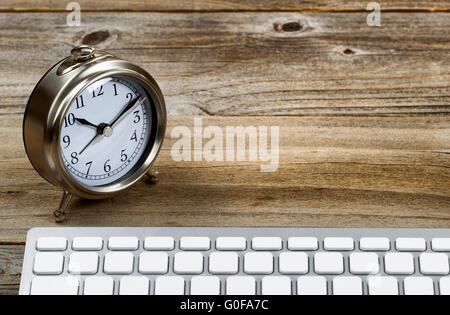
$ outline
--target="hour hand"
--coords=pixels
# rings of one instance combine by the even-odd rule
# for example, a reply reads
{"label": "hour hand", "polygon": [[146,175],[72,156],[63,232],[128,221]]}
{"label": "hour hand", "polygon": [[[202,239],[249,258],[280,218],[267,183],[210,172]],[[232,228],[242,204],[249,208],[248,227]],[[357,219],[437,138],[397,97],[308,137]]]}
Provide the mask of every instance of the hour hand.
{"label": "hour hand", "polygon": [[85,119],[81,118],[75,118],[75,121],[83,125],[90,126],[95,128],[98,129],[98,126],[90,122]]}

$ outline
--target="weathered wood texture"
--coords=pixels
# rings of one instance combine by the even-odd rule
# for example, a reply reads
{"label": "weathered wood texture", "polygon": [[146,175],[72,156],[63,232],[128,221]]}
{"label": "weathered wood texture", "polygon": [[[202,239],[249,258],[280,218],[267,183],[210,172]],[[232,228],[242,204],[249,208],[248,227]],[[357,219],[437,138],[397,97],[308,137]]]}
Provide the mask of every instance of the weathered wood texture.
{"label": "weathered wood texture", "polygon": [[19,287],[22,268],[22,262],[24,251],[24,245],[0,245],[0,294],[4,295],[7,294],[17,294]]}
{"label": "weathered wood texture", "polygon": [[[223,1],[201,0],[139,0],[131,1],[125,0],[105,1],[83,0],[77,0],[83,10],[94,11],[195,11],[266,11],[361,11],[366,9],[367,5],[370,1],[352,0],[341,1],[331,0],[307,0],[229,0]],[[425,10],[429,11],[446,10],[450,7],[449,1],[437,0],[423,0],[419,1],[403,0],[377,0],[383,10],[404,10],[408,11],[417,10]],[[45,0],[20,0],[12,2],[8,1],[3,1],[0,5],[0,10],[9,11],[28,11],[32,10],[47,11],[60,11],[64,10],[69,2],[65,1]]]}
{"label": "weathered wood texture", "polygon": [[[321,14],[271,13],[162,14],[158,13],[83,13],[83,26],[74,28],[65,26],[66,15],[61,13],[23,14],[0,14],[0,114],[21,113],[33,87],[48,67],[67,55],[72,46],[83,43],[91,44],[138,63],[155,75],[165,94],[170,114],[248,115],[370,115],[450,113],[450,61],[449,54],[450,20],[448,13],[416,14],[391,13],[383,14],[383,28],[371,28],[366,25],[366,13],[325,13]],[[296,22],[301,29],[293,32],[282,30],[287,23],[295,29]]]}
{"label": "weathered wood texture", "polygon": [[[277,173],[260,173],[259,162],[187,162],[175,163],[169,153],[175,140],[170,138],[170,132],[175,125],[193,126],[192,116],[172,116],[170,120],[168,138],[157,164],[162,176],[161,183],[151,187],[143,181],[127,193],[106,201],[94,202],[75,200],[71,206],[69,219],[63,224],[73,226],[200,226],[245,226],[394,227],[450,227],[450,150],[449,146],[450,120],[444,116],[427,117],[355,118],[266,117],[204,118],[203,126],[216,125],[222,127],[229,125],[280,126],[280,167]],[[8,140],[0,145],[0,202],[1,206],[0,237],[2,241],[24,242],[27,229],[35,226],[56,226],[52,219],[52,209],[57,206],[61,191],[42,180],[29,164],[20,145],[20,115],[10,115],[1,120],[0,136]]]}

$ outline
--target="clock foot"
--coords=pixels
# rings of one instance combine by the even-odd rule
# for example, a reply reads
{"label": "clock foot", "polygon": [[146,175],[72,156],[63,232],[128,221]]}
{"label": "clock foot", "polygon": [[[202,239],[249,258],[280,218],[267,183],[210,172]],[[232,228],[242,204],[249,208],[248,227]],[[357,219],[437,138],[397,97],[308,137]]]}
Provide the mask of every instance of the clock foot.
{"label": "clock foot", "polygon": [[61,223],[65,221],[66,215],[66,210],[69,205],[73,195],[66,191],[64,191],[63,194],[59,208],[55,211],[54,212],[55,222],[57,223]]}
{"label": "clock foot", "polygon": [[147,174],[147,175],[149,178],[150,185],[151,184],[156,184],[159,180],[160,178],[160,174],[158,170],[154,169],[151,169]]}

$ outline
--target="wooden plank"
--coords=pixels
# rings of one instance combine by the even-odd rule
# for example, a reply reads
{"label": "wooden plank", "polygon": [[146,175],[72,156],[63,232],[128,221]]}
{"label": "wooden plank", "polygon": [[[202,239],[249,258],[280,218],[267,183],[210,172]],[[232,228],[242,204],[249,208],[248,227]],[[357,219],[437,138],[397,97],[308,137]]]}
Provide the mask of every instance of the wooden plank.
{"label": "wooden plank", "polygon": [[[273,173],[260,173],[261,162],[174,162],[170,152],[176,140],[170,137],[173,127],[183,125],[193,127],[193,116],[174,116],[169,119],[168,137],[157,164],[162,177],[158,185],[152,186],[142,181],[128,192],[109,200],[93,202],[75,199],[70,208],[70,216],[63,226],[181,226],[285,226],[316,227],[450,227],[450,152],[449,148],[450,120],[445,116],[413,117],[406,116],[381,118],[359,117],[204,117],[202,126],[280,126],[280,169]],[[2,209],[0,216],[0,240],[7,242],[24,242],[28,228],[39,226],[55,226],[51,213],[58,203],[61,191],[47,183],[38,176],[25,157],[20,140],[20,115],[10,115],[0,121],[0,138],[9,140],[0,143],[0,202]]]}
{"label": "wooden plank", "polygon": [[[94,11],[109,11],[113,10],[118,11],[187,11],[191,12],[204,11],[284,11],[360,11],[365,10],[369,2],[358,0],[343,1],[329,0],[309,1],[289,0],[230,0],[222,1],[200,0],[172,0],[168,1],[158,0],[117,0],[106,3],[98,1],[88,0],[77,0],[83,10]],[[441,9],[448,9],[450,5],[448,1],[424,0],[417,0],[413,1],[405,0],[377,0],[383,10],[424,10],[435,11]],[[47,0],[21,0],[17,1],[3,1],[0,5],[0,10],[9,11],[28,11],[32,10],[49,11],[61,11],[65,9],[68,2],[61,3],[61,1]]]}
{"label": "wooden plank", "polygon": [[17,295],[19,292],[20,284],[20,280],[18,280],[14,283],[10,285],[9,284],[5,285],[0,285],[0,295]]}
{"label": "wooden plank", "polygon": [[[450,20],[446,13],[424,14],[409,14],[387,13],[383,15],[383,28],[370,28],[365,23],[366,15],[361,13],[344,14],[254,13],[173,14],[149,13],[87,13],[83,15],[83,26],[73,28],[65,26],[66,14],[56,13],[6,14],[1,14],[0,49],[0,114],[22,113],[34,85],[50,66],[68,54],[71,47],[82,43],[91,44],[137,63],[155,75],[165,94],[170,114],[235,115],[362,115],[371,116],[409,114],[441,114],[450,112],[450,61],[448,57],[450,28]],[[293,32],[283,32],[283,25],[297,22],[301,30]]]}
{"label": "wooden plank", "polygon": [[7,295],[18,294],[20,284],[20,280],[22,269],[22,262],[24,251],[24,245],[0,245],[0,295]]}

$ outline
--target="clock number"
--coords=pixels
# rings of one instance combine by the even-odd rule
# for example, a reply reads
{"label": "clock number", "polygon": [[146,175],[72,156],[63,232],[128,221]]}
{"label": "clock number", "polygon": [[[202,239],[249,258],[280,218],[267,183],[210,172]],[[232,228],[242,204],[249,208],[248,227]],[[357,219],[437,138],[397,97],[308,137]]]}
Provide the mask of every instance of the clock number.
{"label": "clock number", "polygon": [[112,160],[109,159],[105,162],[104,166],[104,170],[105,172],[109,172],[111,171],[111,167],[108,163]]}
{"label": "clock number", "polygon": [[130,100],[130,102],[133,98],[133,94],[132,93],[128,93],[126,96],[126,98]]}
{"label": "clock number", "polygon": [[114,90],[114,96],[118,96],[117,85],[115,84],[113,84]]}
{"label": "clock number", "polygon": [[103,85],[101,85],[99,90],[97,94],[95,90],[93,90],[93,98],[95,98],[95,97],[104,95],[103,89]]}
{"label": "clock number", "polygon": [[134,112],[135,116],[134,123],[136,123],[136,124],[140,122],[141,118],[139,114],[140,112],[138,111],[136,111]]}
{"label": "clock number", "polygon": [[130,140],[130,141],[134,140],[136,143],[138,141],[137,136],[137,130],[135,130],[131,139]]}
{"label": "clock number", "polygon": [[75,165],[79,162],[78,155],[76,152],[73,152],[71,155],[72,160],[71,161],[72,164]]}
{"label": "clock number", "polygon": [[127,154],[125,154],[126,149],[125,149],[121,151],[121,162],[125,162],[128,158]]}
{"label": "clock number", "polygon": [[90,171],[93,161],[86,163],[87,168],[88,167],[86,175],[89,175]]}
{"label": "clock number", "polygon": [[70,137],[68,136],[64,136],[63,139],[63,141],[66,145],[65,149],[69,147],[71,142]]}
{"label": "clock number", "polygon": [[69,114],[69,115],[65,117],[65,122],[64,120],[65,125],[65,129],[66,128],[75,124],[75,117],[73,113]]}
{"label": "clock number", "polygon": [[76,108],[79,109],[84,107],[85,106],[84,102],[83,95],[80,95],[80,96],[76,98]]}

